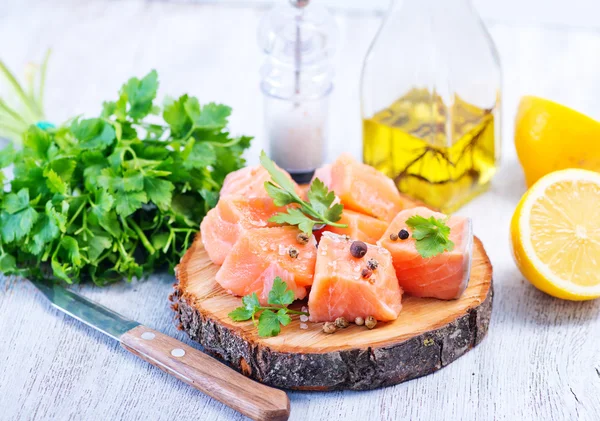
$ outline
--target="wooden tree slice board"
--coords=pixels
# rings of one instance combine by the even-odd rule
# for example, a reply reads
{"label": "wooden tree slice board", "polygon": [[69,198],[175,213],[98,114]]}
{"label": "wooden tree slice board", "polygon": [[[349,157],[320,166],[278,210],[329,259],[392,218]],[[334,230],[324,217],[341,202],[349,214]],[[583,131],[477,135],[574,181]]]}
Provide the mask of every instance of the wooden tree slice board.
{"label": "wooden tree slice board", "polygon": [[449,364],[478,344],[486,334],[491,316],[493,292],[491,263],[480,240],[475,237],[471,275],[469,285],[460,299],[449,301],[419,298],[405,295],[402,301],[403,308],[398,319],[392,322],[379,323],[373,331],[353,324],[332,334],[322,333],[322,323],[308,323],[308,329],[301,329],[297,317],[274,338],[259,338],[252,322],[232,322],[226,314],[241,304],[241,298],[230,295],[215,282],[215,275],[219,267],[211,263],[198,235],[177,269],[178,282],[171,297],[180,329],[184,330],[208,352],[226,361],[246,375],[261,382],[278,387],[303,390],[370,389],[399,383],[431,373]]}

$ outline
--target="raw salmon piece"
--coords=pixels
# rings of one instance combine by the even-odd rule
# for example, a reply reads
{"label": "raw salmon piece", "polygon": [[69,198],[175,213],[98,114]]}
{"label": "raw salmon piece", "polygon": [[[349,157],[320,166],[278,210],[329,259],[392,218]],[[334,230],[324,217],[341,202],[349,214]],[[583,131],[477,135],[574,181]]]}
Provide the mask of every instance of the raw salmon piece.
{"label": "raw salmon piece", "polygon": [[218,265],[222,264],[235,243],[243,232],[249,229],[269,227],[278,225],[267,221],[274,215],[285,210],[274,205],[272,199],[261,197],[247,197],[236,195],[230,195],[220,199],[216,207],[208,212],[200,226],[202,242],[211,260]]}
{"label": "raw salmon piece", "polygon": [[405,208],[404,202],[393,181],[385,175],[368,165],[358,162],[348,154],[343,154],[330,166],[325,166],[315,172],[315,176],[320,178],[341,200],[345,207],[389,222],[394,218],[399,211]]}
{"label": "raw salmon piece", "polygon": [[[350,248],[352,241],[343,236],[328,232],[324,232],[318,248],[314,283],[310,292],[308,304],[311,320],[315,322],[332,321],[339,317],[344,317],[351,322],[357,317],[363,317],[372,316],[381,321],[396,320],[401,309],[402,290],[399,286],[394,269],[390,253],[384,248],[373,245],[367,245],[368,250],[364,258],[355,258],[350,253]],[[378,265],[370,277],[366,279],[362,277],[362,270],[366,268],[369,258],[377,261]]]}
{"label": "raw salmon piece", "polygon": [[405,229],[412,234],[411,229],[407,227],[406,220],[413,215],[420,215],[426,218],[433,217],[446,219],[446,215],[436,212],[424,207],[419,207],[401,211],[394,219],[378,243],[390,251],[399,283],[405,292],[420,297],[430,297],[442,299],[454,299],[459,298],[467,286],[471,267],[473,237],[471,219],[452,215],[446,223],[451,228],[450,238],[455,244],[453,251],[440,254],[430,258],[422,258],[415,248],[415,241],[412,236],[405,240],[392,241],[389,235],[393,233],[398,233],[401,229]]}
{"label": "raw salmon piece", "polygon": [[[225,289],[234,295],[243,296],[256,292],[262,304],[265,305],[275,277],[279,276],[294,293],[297,300],[306,297],[307,289],[313,282],[317,250],[314,235],[307,244],[300,244],[297,240],[297,235],[300,231],[296,227],[288,226],[269,228],[259,228],[244,231],[227,256],[216,276],[217,282]],[[298,258],[290,257],[289,251],[292,246],[298,251]]]}
{"label": "raw salmon piece", "polygon": [[[242,195],[246,197],[269,197],[264,187],[264,183],[271,180],[271,177],[265,168],[260,166],[246,167],[228,174],[225,179],[220,194],[221,198],[234,194],[237,195]],[[296,190],[299,195],[303,192],[292,179],[290,175],[281,169],[292,182],[296,185]]]}
{"label": "raw salmon piece", "polygon": [[344,210],[341,219],[336,222],[348,225],[348,228],[342,228],[330,226],[324,227],[322,231],[327,231],[343,235],[348,235],[351,239],[358,240],[371,244],[375,244],[381,237],[388,227],[388,223],[361,213],[345,209]]}

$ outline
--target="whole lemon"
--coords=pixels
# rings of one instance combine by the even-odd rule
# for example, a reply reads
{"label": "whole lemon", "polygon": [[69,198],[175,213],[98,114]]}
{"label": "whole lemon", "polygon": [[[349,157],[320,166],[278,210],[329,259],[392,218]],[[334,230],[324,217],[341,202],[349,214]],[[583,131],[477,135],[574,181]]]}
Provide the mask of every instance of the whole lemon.
{"label": "whole lemon", "polygon": [[525,174],[527,185],[531,186],[540,178],[549,173],[557,170],[569,168],[581,168],[600,172],[600,122],[574,110],[549,100],[531,96],[526,96],[521,99],[516,118],[515,127],[515,144],[517,153]]}

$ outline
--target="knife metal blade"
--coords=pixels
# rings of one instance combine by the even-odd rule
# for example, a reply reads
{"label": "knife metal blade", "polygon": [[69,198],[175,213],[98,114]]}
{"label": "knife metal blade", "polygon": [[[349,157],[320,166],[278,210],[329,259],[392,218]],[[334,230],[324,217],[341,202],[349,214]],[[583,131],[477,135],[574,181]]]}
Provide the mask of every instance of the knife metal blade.
{"label": "knife metal blade", "polygon": [[123,334],[140,325],[137,321],[130,320],[107,308],[67,289],[58,285],[51,285],[38,281],[31,281],[35,287],[45,295],[53,306],[70,316],[118,341]]}

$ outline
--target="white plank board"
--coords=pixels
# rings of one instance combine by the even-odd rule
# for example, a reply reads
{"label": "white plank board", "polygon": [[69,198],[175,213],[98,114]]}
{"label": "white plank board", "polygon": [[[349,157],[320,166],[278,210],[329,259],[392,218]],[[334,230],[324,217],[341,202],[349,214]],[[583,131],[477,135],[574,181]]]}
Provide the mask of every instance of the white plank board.
{"label": "white plank board", "polygon": [[[557,300],[540,293],[522,279],[512,261],[507,240],[510,216],[525,186],[512,143],[512,122],[519,96],[528,93],[550,96],[600,118],[600,35],[592,32],[495,25],[490,28],[504,63],[504,161],[491,189],[459,212],[474,216],[475,230],[485,243],[495,268],[495,304],[489,335],[480,346],[438,373],[394,387],[369,392],[291,393],[292,420],[396,420],[403,419],[494,420],[595,420],[600,412],[600,302],[574,303]],[[256,26],[263,9],[132,1],[128,2],[57,0],[52,2],[3,0],[0,9],[0,56],[13,68],[23,67],[28,60],[39,58],[48,46],[54,47],[48,83],[47,107],[50,120],[59,122],[77,113],[97,114],[102,100],[113,98],[121,83],[132,75],[141,75],[152,67],[159,70],[162,95],[187,92],[200,96],[201,101],[224,101],[233,107],[232,131],[257,136],[251,155],[262,149],[262,102],[258,86],[259,54],[255,39]],[[54,311],[25,281],[3,278],[0,282],[0,420],[79,420],[98,419],[151,420],[196,419],[207,421],[243,419],[238,414],[121,350],[116,343]],[[359,156],[361,147],[358,80],[363,56],[379,23],[378,16],[341,13],[337,17],[342,33],[335,92],[332,101],[330,158],[346,149]],[[85,286],[81,292],[127,316],[190,343],[174,326],[167,299],[174,278],[164,274],[136,284],[121,284],[102,289]]]}

